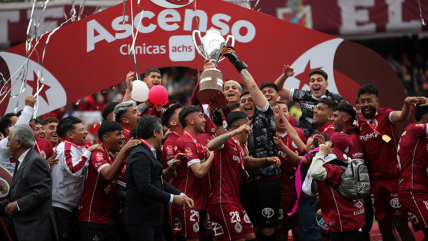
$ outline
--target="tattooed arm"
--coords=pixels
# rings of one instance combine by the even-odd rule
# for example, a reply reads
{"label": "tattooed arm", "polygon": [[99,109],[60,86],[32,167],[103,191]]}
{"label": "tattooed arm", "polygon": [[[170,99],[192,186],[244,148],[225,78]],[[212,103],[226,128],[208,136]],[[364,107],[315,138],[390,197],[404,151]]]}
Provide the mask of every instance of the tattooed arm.
{"label": "tattooed arm", "polygon": [[249,132],[251,129],[251,127],[245,124],[243,124],[238,128],[227,133],[219,136],[210,141],[207,145],[208,149],[211,151],[218,150],[222,149],[222,147],[229,139],[238,134],[245,132]]}

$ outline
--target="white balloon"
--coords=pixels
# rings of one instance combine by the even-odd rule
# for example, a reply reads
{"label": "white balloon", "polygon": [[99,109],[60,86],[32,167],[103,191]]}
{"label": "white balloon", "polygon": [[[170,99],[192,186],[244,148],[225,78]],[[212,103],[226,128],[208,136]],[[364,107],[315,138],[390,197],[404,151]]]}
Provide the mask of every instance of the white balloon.
{"label": "white balloon", "polygon": [[143,102],[147,100],[148,99],[149,89],[147,85],[143,81],[139,80],[135,80],[134,82],[133,80],[133,89],[131,94],[131,98],[136,101],[139,102]]}

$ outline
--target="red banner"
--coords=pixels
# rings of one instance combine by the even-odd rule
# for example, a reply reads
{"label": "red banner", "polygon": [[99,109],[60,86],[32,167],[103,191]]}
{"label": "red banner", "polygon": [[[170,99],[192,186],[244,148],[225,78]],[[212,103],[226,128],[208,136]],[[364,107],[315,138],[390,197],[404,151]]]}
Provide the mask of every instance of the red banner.
{"label": "red banner", "polygon": [[[240,59],[249,65],[248,69],[258,83],[275,80],[281,73],[284,64],[292,64],[296,72],[295,76],[286,80],[285,87],[309,89],[308,73],[313,69],[324,69],[328,74],[329,90],[343,95],[348,102],[354,103],[358,89],[363,84],[370,83],[381,88],[380,96],[383,102],[394,108],[400,108],[405,95],[397,75],[385,60],[376,53],[362,46],[248,9],[219,0],[198,1],[196,13],[192,0],[183,1],[184,5],[166,0],[151,0],[140,3],[145,8],[135,45],[137,66],[140,73],[151,67],[157,68],[179,66],[202,69],[204,60],[197,53],[192,43],[192,31],[198,28],[196,14],[199,20],[199,30],[203,32],[212,27],[220,29],[223,35],[232,35],[236,38],[235,48]],[[7,99],[1,104],[1,113],[14,111],[19,99],[18,109],[23,108],[25,95],[35,94],[38,79],[43,74],[45,86],[40,93],[38,116],[123,81],[125,76],[134,66],[129,52],[132,44],[132,32],[136,33],[141,16],[141,8],[133,1],[133,15],[131,15],[131,1],[126,1],[125,12],[125,25],[122,18],[123,5],[120,4],[61,28],[51,36],[42,67],[40,57],[33,53],[28,64],[27,87],[20,97]],[[0,71],[6,79],[15,80],[19,72],[15,73],[26,59],[25,44],[22,44],[0,53]],[[231,64],[226,60],[217,65],[227,79],[241,80],[240,76]],[[40,55],[43,51],[46,35],[36,49]],[[12,95],[19,93],[20,81],[12,87]]]}
{"label": "red banner", "polygon": [[[325,0],[321,1],[317,0],[308,0],[300,1],[298,6],[291,4],[283,0],[270,0],[268,1],[262,1],[255,7],[260,11],[279,18],[326,33],[347,38],[354,37],[363,38],[385,36],[399,36],[403,34],[420,34],[428,31],[428,25],[422,25],[420,15],[418,1],[410,0]],[[428,18],[428,2],[420,0],[423,17]]]}

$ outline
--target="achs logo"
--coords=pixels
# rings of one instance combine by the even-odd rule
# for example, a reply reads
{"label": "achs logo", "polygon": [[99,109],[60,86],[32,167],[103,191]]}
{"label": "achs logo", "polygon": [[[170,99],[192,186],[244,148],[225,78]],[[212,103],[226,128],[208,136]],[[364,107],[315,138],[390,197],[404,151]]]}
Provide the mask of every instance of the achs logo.
{"label": "achs logo", "polygon": [[193,0],[151,0],[153,3],[161,7],[166,8],[178,8],[185,7],[195,1]]}
{"label": "achs logo", "polygon": [[[39,93],[38,98],[38,108],[37,115],[39,116],[48,112],[59,108],[67,104],[67,96],[65,90],[57,79],[45,68],[33,60],[29,60],[27,72],[27,85],[24,92],[17,98],[8,98],[10,102],[4,101],[1,105],[2,114],[6,113],[13,112],[19,102],[17,110],[21,110],[24,108],[26,96],[36,94],[37,90],[37,85],[38,79],[42,77],[42,72],[45,85],[44,86]],[[21,71],[17,71],[26,60],[26,58],[20,55],[6,52],[0,52],[0,71],[5,79],[9,79],[13,80],[10,95],[18,95],[20,92],[22,80],[15,81],[18,77]],[[18,79],[22,79],[21,75]]]}

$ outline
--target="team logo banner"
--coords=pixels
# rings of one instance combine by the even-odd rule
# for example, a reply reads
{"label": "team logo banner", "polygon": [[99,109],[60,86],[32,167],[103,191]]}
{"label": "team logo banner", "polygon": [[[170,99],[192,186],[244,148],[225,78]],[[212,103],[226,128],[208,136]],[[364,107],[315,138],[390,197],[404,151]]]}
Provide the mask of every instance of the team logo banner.
{"label": "team logo banner", "polygon": [[[400,108],[405,95],[400,82],[396,74],[386,61],[376,53],[362,46],[251,10],[221,0],[197,1],[196,8],[194,0],[152,0],[140,2],[140,7],[136,1],[125,1],[125,12],[123,17],[123,4],[119,4],[103,11],[62,27],[51,36],[47,46],[43,63],[37,54],[32,54],[27,63],[27,86],[22,94],[15,98],[6,98],[1,104],[1,114],[23,108],[25,96],[36,93],[38,80],[43,75],[45,85],[39,93],[38,116],[123,81],[127,72],[135,69],[131,52],[134,38],[136,64],[140,74],[150,67],[158,68],[174,66],[181,66],[199,69],[203,69],[203,60],[197,54],[192,42],[192,31],[198,29],[203,32],[212,27],[220,29],[223,36],[231,35],[235,36],[235,48],[240,59],[249,65],[248,69],[259,84],[265,81],[275,81],[282,72],[283,65],[290,64],[296,69],[295,77],[288,78],[284,86],[303,89],[309,89],[308,73],[314,69],[322,69],[328,73],[329,90],[340,93],[348,102],[353,103],[357,97],[358,88],[364,84],[370,83],[382,89],[380,96],[383,102],[394,108]],[[0,53],[0,71],[5,79],[11,79],[13,84],[18,75],[17,69],[26,61],[25,43]],[[241,77],[227,60],[218,64],[226,78],[241,81]],[[20,80],[12,86],[11,95],[18,95],[22,90]],[[38,54],[43,53],[47,36],[44,36],[37,48]]]}

